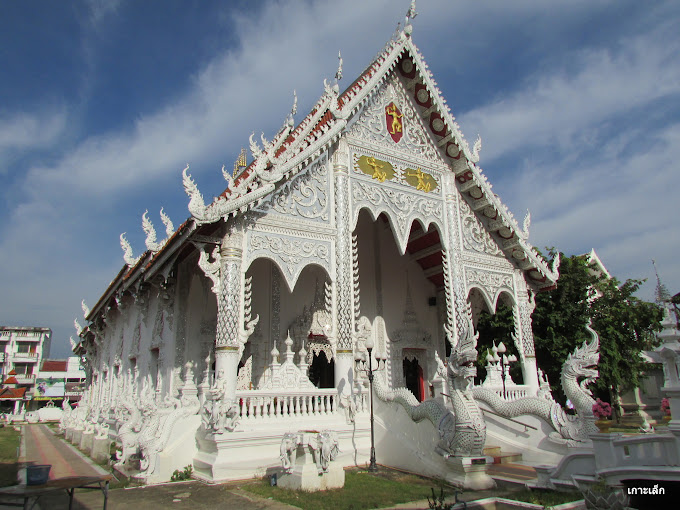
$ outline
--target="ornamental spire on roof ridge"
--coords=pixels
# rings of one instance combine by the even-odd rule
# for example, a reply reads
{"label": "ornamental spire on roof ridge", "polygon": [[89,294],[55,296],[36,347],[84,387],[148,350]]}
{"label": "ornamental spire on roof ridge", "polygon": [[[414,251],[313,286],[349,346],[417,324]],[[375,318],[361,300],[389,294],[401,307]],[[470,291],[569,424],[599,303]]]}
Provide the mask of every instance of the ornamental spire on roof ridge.
{"label": "ornamental spire on roof ridge", "polygon": [[669,292],[666,287],[661,281],[656,264],[655,260],[652,258],[652,263],[655,271],[657,282],[655,293],[655,299],[657,303],[663,303],[670,302],[671,297]]}
{"label": "ornamental spire on roof ridge", "polygon": [[235,177],[243,170],[247,167],[247,157],[245,148],[241,148],[239,155],[234,163],[233,171],[231,175]]}
{"label": "ornamental spire on roof ridge", "polygon": [[413,27],[412,28],[411,20],[415,19],[418,13],[416,11],[416,0],[412,0],[408,11],[407,12],[405,17],[404,32],[407,36],[411,35]]}
{"label": "ornamental spire on roof ridge", "polygon": [[138,262],[140,257],[135,258],[132,250],[131,246],[125,237],[125,232],[120,235],[120,239],[121,247],[124,252],[124,260],[128,267],[132,267]]}
{"label": "ornamental spire on roof ridge", "polygon": [[86,304],[84,298],[81,302],[81,306],[85,320],[87,317],[90,313],[90,309]]}
{"label": "ornamental spire on roof ridge", "polygon": [[340,50],[338,53],[338,68],[335,75],[336,84],[342,79],[343,65],[343,61]]}
{"label": "ornamental spire on roof ridge", "polygon": [[83,328],[80,324],[77,318],[75,318],[74,321],[74,327],[78,336],[82,333],[83,329]]}
{"label": "ornamental spire on roof ridge", "polygon": [[174,226],[171,220],[167,214],[164,211],[163,206],[160,211],[161,220],[166,228],[166,236],[168,240],[174,233]]}

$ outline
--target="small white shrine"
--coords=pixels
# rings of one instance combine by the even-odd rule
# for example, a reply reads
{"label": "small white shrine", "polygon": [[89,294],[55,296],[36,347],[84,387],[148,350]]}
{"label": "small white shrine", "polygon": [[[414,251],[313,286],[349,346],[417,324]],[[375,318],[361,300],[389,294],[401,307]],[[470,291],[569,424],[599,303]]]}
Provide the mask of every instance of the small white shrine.
{"label": "small white shrine", "polygon": [[[161,210],[166,235],[159,237],[147,212],[143,217],[147,247],[137,256],[121,234],[126,263],[91,310],[84,308],[86,324],[73,348],[87,360],[89,389],[78,412],[81,421],[97,424],[119,448],[118,469],[142,480],[161,481],[190,464],[198,478],[217,481],[262,475],[279,463],[283,435],[303,430],[332,431],[339,447],[333,462],[346,466],[367,463],[370,444],[368,381],[355,370],[355,358],[366,356],[366,342],[370,337],[375,358],[384,360],[385,369],[375,375],[381,389],[375,396],[377,461],[447,478],[456,457],[459,467],[477,466],[487,429],[472,396],[467,368],[476,355],[471,311],[483,301],[492,312],[500,298],[515,308],[515,344],[524,377],[512,394],[535,398],[541,386],[535,360],[531,321],[535,293],[555,287],[558,275],[528,242],[529,217],[521,227],[493,191],[478,165],[481,140],[470,149],[412,38],[413,6],[404,25],[360,76],[341,93],[342,58],[335,79],[325,81],[323,94],[307,116],[296,120],[296,103],[272,140],[250,138],[250,158],[243,150],[231,171],[222,167],[226,189],[215,201],[206,203],[187,165],[182,174],[190,215],[177,229]],[[425,422],[399,404],[433,410]],[[461,431],[474,431],[467,440]]]}

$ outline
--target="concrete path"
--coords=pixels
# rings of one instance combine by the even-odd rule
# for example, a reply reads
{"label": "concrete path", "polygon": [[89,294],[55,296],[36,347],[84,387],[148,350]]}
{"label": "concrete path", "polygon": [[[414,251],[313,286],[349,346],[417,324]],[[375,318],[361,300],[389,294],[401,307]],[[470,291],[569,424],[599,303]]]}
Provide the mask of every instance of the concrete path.
{"label": "concrete path", "polygon": [[[120,510],[134,508],[149,510],[166,508],[200,510],[230,508],[246,510],[295,510],[295,507],[259,497],[240,490],[236,484],[220,485],[208,485],[196,481],[123,489],[109,490],[108,510]],[[72,476],[91,476],[110,473],[91,461],[78,450],[54,434],[50,428],[42,424],[34,424],[22,426],[20,463],[48,464],[52,466],[50,473],[50,479]],[[76,489],[74,499],[73,510],[101,509],[103,504],[103,496],[101,492]],[[64,510],[68,508],[68,497],[66,493],[44,496],[38,500],[33,510]],[[0,510],[12,508],[8,506],[0,505]],[[25,481],[25,469],[23,475]]]}
{"label": "concrete path", "polygon": [[35,424],[22,426],[22,441],[23,459],[19,460],[36,464],[51,464],[50,479],[72,476],[95,476],[109,473],[106,470],[95,464],[74,447],[57,437],[50,428],[43,424]]}

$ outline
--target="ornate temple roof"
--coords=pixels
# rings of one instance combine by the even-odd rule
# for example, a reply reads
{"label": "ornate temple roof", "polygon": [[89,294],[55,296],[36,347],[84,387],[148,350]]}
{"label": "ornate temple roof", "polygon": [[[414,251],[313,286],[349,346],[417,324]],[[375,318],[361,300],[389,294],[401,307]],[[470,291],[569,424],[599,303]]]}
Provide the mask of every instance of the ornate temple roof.
{"label": "ornate temple roof", "polygon": [[[126,264],[86,318],[90,319],[122,288],[128,288],[143,272],[146,279],[178,252],[192,234],[202,227],[243,213],[254,207],[275,189],[277,183],[289,179],[338,141],[352,116],[357,113],[392,73],[398,74],[407,91],[411,95],[419,113],[442,157],[455,176],[458,189],[478,218],[493,236],[506,257],[522,270],[538,291],[555,287],[558,278],[557,263],[550,267],[528,241],[529,216],[525,217],[522,228],[494,191],[479,166],[480,139],[470,148],[422,56],[411,38],[412,28],[408,16],[406,26],[394,36],[364,71],[343,92],[339,92],[338,81],[342,75],[342,58],[333,84],[324,80],[324,92],[310,111],[296,127],[294,121],[297,105],[297,96],[290,113],[271,142],[261,137],[262,148],[250,135],[250,150],[254,160],[236,175],[237,164],[233,175],[223,167],[222,171],[227,184],[225,190],[211,203],[207,205],[188,171],[189,165],[183,170],[183,183],[190,200],[188,207],[191,215],[173,234],[157,245],[157,250],[149,250],[134,260],[128,245],[121,235],[121,243],[126,251]],[[432,281],[441,286],[441,275],[434,275]],[[428,263],[438,264],[436,253]],[[238,160],[245,164],[242,152]]]}

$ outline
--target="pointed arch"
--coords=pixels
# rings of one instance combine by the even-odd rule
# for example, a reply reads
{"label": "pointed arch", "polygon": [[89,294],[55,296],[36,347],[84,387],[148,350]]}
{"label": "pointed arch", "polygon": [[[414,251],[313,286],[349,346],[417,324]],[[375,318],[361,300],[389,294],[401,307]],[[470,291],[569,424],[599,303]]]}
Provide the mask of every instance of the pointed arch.
{"label": "pointed arch", "polygon": [[288,287],[292,292],[304,268],[309,265],[317,265],[323,268],[333,282],[335,274],[331,267],[332,240],[328,239],[301,238],[274,232],[249,231],[247,235],[247,248],[244,254],[243,271],[247,271],[254,260],[261,258],[267,258],[276,264]]}
{"label": "pointed arch", "polygon": [[430,216],[418,214],[414,214],[409,217],[405,217],[385,206],[377,207],[370,207],[366,204],[355,208],[352,221],[352,230],[355,231],[361,210],[367,211],[375,223],[382,214],[387,218],[397,246],[401,255],[405,254],[409,243],[410,236],[414,223],[418,223],[426,233],[430,228],[433,224],[438,231],[441,239],[445,230],[443,224],[436,218]]}

